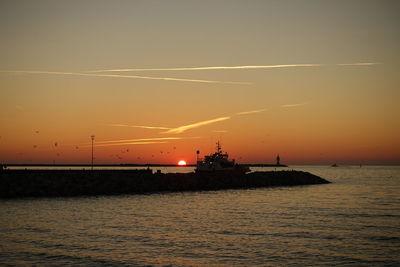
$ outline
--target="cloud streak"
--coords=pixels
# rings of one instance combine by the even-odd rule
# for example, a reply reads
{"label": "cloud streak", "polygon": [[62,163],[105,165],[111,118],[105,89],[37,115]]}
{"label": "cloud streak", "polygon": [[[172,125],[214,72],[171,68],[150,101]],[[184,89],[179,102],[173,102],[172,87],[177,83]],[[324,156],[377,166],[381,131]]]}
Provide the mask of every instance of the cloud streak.
{"label": "cloud streak", "polygon": [[[238,112],[232,115],[217,118],[193,123],[173,128],[149,126],[138,126],[134,125],[132,126],[125,124],[107,124],[108,126],[121,127],[137,127],[149,129],[166,129],[168,130],[160,133],[165,134],[180,134],[186,131],[208,125],[223,121],[229,120],[237,116],[254,114],[263,112],[267,110],[265,107],[264,109],[260,109],[247,111]],[[176,137],[166,137],[164,138],[156,138],[140,139],[118,140],[107,141],[97,142],[98,143],[105,143],[103,144],[109,143],[132,142],[143,141],[166,140],[183,139]],[[280,106],[281,108],[285,108],[301,106],[309,104],[309,102],[305,102],[303,103],[289,104],[285,104]],[[217,131],[216,130],[213,132],[226,132],[225,130]]]}
{"label": "cloud streak", "polygon": [[[170,143],[168,142],[173,140],[192,139],[196,139],[201,137],[157,137],[155,138],[149,138],[129,139],[115,140],[99,141],[95,142],[94,146],[97,147],[108,147],[113,146],[132,145],[138,145],[157,144],[161,144]],[[87,143],[82,146],[84,148],[91,147],[91,143]]]}
{"label": "cloud streak", "polygon": [[218,84],[225,84],[248,85],[253,84],[248,82],[224,81],[209,80],[195,79],[176,78],[168,77],[160,77],[146,76],[130,75],[108,74],[83,73],[75,72],[62,72],[40,71],[36,71],[8,70],[0,70],[1,73],[24,74],[36,74],[59,75],[81,76],[92,77],[97,77],[116,78],[135,79],[158,80],[168,81],[189,82],[199,83]]}
{"label": "cloud streak", "polygon": [[[158,144],[164,144],[169,142],[163,141],[150,141],[148,142],[127,142],[119,143],[101,144],[97,144],[93,146],[96,147],[107,147],[114,146],[131,145],[141,145]],[[87,147],[89,147],[88,145]]]}
{"label": "cloud streak", "polygon": [[258,113],[266,111],[266,109],[258,109],[260,110],[255,110],[249,111],[239,112],[234,115],[246,115],[251,114]]}
{"label": "cloud streak", "polygon": [[[264,109],[260,109],[247,111],[239,112],[229,116],[221,117],[215,119],[207,120],[186,125],[171,129],[161,133],[175,134],[179,134],[184,132],[188,130],[200,127],[219,122],[231,119],[237,116],[254,114],[263,112],[267,110],[265,107]],[[281,108],[286,108],[297,107],[307,105],[311,102],[304,102],[302,103],[289,104],[285,104],[278,106]],[[227,132],[225,131],[212,131],[215,132]]]}
{"label": "cloud streak", "polygon": [[362,63],[348,63],[340,64],[336,64],[336,66],[369,66],[381,64],[383,63],[375,62],[364,62]]}
{"label": "cloud streak", "polygon": [[225,117],[221,117],[214,119],[203,121],[187,125],[182,126],[175,128],[174,128],[162,133],[172,133],[177,134],[182,133],[188,130],[211,124],[218,122],[227,120],[231,119],[231,116],[227,116]]}
{"label": "cloud streak", "polygon": [[[183,137],[156,137],[154,138],[149,138],[127,139],[113,140],[99,141],[95,141],[94,147],[99,147],[119,146],[123,145],[139,145],[154,144],[158,144],[167,143],[172,140],[177,140],[186,139]],[[80,146],[84,148],[91,147],[91,143],[86,143]],[[191,137],[194,138],[198,138],[196,137]]]}
{"label": "cloud streak", "polygon": [[104,74],[83,74],[81,75],[99,77],[121,78],[139,79],[156,80],[170,81],[191,82],[204,83],[225,84],[248,85],[250,85],[253,83],[245,82],[225,81],[208,80],[192,79],[177,78],[165,77],[152,77],[146,76],[128,75],[124,75]]}
{"label": "cloud streak", "polygon": [[249,85],[253,84],[250,82],[226,81],[199,79],[176,78],[172,77],[159,77],[149,76],[133,75],[111,74],[105,74],[111,72],[134,72],[157,71],[193,71],[216,70],[244,70],[259,69],[292,68],[314,67],[327,66],[370,66],[380,64],[382,64],[377,62],[359,62],[355,63],[327,64],[290,64],[268,65],[250,65],[228,66],[214,66],[192,67],[164,68],[136,68],[114,69],[95,70],[82,72],[66,72],[44,71],[18,70],[0,70],[0,73],[25,74],[36,74],[59,75],[82,76],[91,77],[115,78],[157,80],[167,81],[188,82],[196,83],[219,84]]}
{"label": "cloud streak", "polygon": [[104,124],[105,126],[118,127],[131,127],[129,125],[123,124]]}
{"label": "cloud streak", "polygon": [[367,66],[376,65],[382,63],[374,62],[362,62],[358,63],[354,63],[332,64],[289,64],[267,65],[250,65],[228,66],[213,66],[191,67],[183,67],[161,68],[135,68],[113,69],[105,69],[101,70],[87,71],[90,73],[113,72],[135,72],[158,71],[190,71],[213,70],[232,70],[255,69],[263,69],[286,68],[312,67],[329,66],[331,65],[336,66]]}
{"label": "cloud streak", "polygon": [[281,105],[280,107],[284,108],[295,107],[307,105],[310,103],[308,102],[304,102],[304,103],[288,104]]}
{"label": "cloud streak", "polygon": [[87,71],[92,73],[103,72],[131,72],[154,71],[186,71],[209,70],[226,70],[249,69],[262,69],[279,68],[302,67],[308,67],[321,66],[321,64],[287,64],[283,65],[252,65],[230,66],[213,66],[193,67],[189,67],[167,68],[138,68],[116,69],[105,69],[103,70]]}
{"label": "cloud streak", "polygon": [[161,126],[150,126],[138,125],[134,125],[118,124],[106,124],[106,126],[119,127],[126,127],[137,128],[152,129],[156,129],[167,130],[172,128]]}
{"label": "cloud streak", "polygon": [[228,116],[221,117],[209,120],[202,121],[182,126],[175,128],[169,129],[168,131],[162,132],[164,133],[175,134],[179,134],[184,132],[188,130],[212,124],[223,121],[228,120],[236,116],[242,115],[246,115],[258,113],[265,111],[267,109],[257,109],[259,110],[255,110],[240,112],[236,113],[232,115]]}
{"label": "cloud streak", "polygon": [[150,129],[158,129],[167,130],[172,128],[160,126],[147,126],[139,125],[141,126],[137,125],[133,125],[129,127],[139,128]]}
{"label": "cloud streak", "polygon": [[[118,143],[137,142],[139,142],[158,141],[175,140],[184,139],[180,137],[157,137],[155,138],[149,138],[131,139],[113,140],[102,141],[98,141],[94,142],[97,144],[101,144]],[[89,145],[92,143],[87,143],[84,145]]]}

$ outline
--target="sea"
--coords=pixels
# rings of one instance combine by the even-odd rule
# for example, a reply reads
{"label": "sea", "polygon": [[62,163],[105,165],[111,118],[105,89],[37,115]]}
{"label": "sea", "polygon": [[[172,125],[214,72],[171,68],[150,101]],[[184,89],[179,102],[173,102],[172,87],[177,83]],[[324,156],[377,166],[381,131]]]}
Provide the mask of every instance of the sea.
{"label": "sea", "polygon": [[[0,200],[0,266],[400,266],[400,166],[340,166],[335,168],[328,166],[291,166],[287,169],[307,171],[329,180],[331,184],[251,189],[108,196],[51,198],[32,198]],[[163,167],[161,172],[192,172],[192,167]],[[253,171],[275,170],[273,168],[252,168]]]}

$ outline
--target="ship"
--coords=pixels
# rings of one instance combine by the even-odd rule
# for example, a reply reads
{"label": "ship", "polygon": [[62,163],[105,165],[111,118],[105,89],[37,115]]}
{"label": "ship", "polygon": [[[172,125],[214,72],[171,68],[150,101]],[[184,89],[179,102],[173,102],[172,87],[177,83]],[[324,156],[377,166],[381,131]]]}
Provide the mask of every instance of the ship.
{"label": "ship", "polygon": [[[250,171],[249,167],[237,164],[234,159],[230,160],[229,156],[226,152],[222,152],[221,146],[219,140],[216,144],[217,151],[215,153],[205,156],[204,159],[199,159],[198,157],[195,172],[198,173],[227,173],[244,174]],[[197,155],[199,155],[200,151],[197,151]]]}

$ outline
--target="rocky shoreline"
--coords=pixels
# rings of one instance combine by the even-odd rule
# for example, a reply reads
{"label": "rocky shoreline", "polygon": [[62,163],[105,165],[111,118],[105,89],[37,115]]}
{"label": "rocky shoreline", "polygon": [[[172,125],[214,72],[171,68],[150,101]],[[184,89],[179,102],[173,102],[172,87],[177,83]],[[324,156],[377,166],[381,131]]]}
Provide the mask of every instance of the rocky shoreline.
{"label": "rocky shoreline", "polygon": [[144,170],[33,170],[4,170],[0,172],[0,198],[45,197],[85,196],[106,195],[135,194],[194,191],[251,188],[263,187],[282,186],[310,185],[315,184],[325,184],[330,182],[320,177],[307,172],[289,170],[283,171],[254,172],[246,174],[207,174],[185,173],[153,173],[150,169]]}

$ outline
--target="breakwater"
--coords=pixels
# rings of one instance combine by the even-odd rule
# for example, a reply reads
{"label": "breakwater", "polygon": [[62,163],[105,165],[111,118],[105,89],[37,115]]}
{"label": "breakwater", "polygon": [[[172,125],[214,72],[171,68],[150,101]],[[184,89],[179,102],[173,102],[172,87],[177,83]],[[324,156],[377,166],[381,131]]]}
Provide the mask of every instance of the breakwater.
{"label": "breakwater", "polygon": [[245,174],[207,174],[185,173],[152,173],[152,170],[143,170],[30,170],[4,170],[0,172],[0,198],[31,197],[51,197],[95,195],[139,194],[144,193],[188,191],[234,189],[279,186],[288,186],[318,184],[330,183],[327,180],[307,172],[297,171],[278,171],[256,172]]}

